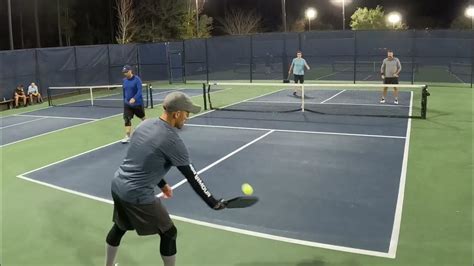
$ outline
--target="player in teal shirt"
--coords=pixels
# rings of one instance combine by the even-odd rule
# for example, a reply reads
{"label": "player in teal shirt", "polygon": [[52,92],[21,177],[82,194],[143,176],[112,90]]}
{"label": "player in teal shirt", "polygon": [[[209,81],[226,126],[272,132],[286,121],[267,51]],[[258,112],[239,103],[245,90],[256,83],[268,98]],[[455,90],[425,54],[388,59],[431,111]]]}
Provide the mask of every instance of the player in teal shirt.
{"label": "player in teal shirt", "polygon": [[[288,74],[290,75],[293,69],[294,81],[296,83],[304,84],[304,68],[306,67],[308,71],[310,68],[306,61],[302,57],[302,53],[301,51],[297,51],[297,57],[292,60]],[[301,87],[296,87],[295,85],[293,95],[296,96],[297,94],[297,88],[301,89]]]}

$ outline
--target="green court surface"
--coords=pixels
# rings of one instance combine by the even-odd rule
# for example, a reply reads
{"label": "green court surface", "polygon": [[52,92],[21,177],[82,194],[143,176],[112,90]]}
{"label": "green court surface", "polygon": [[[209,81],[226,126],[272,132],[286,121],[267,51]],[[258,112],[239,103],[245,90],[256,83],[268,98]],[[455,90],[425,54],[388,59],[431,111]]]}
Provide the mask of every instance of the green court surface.
{"label": "green court surface", "polygon": [[[297,245],[224,231],[175,220],[178,230],[178,252],[177,265],[196,266],[216,265],[225,266],[390,266],[433,266],[438,265],[461,266],[472,265],[474,261],[472,255],[473,213],[472,180],[473,162],[472,158],[473,98],[472,88],[451,86],[445,87],[431,85],[427,120],[412,119],[407,180],[405,191],[400,236],[395,259],[368,256]],[[121,139],[123,135],[121,115],[39,137],[0,148],[2,176],[0,185],[2,189],[1,205],[1,247],[0,262],[2,266],[46,265],[51,266],[82,265],[103,265],[105,237],[111,226],[112,205],[85,198],[19,179],[18,175]],[[119,265],[161,265],[158,237],[139,237],[134,233],[129,233],[123,238],[118,257]],[[237,91],[227,94],[225,99],[215,98],[225,102],[232,103],[270,92],[274,88],[260,87],[248,94]],[[48,107],[44,104],[1,112],[2,116]],[[156,84],[153,88],[178,87],[201,88],[199,84],[175,85]],[[162,109],[159,105],[147,110],[147,117],[157,117]],[[202,105],[202,97],[194,97],[195,102]]]}

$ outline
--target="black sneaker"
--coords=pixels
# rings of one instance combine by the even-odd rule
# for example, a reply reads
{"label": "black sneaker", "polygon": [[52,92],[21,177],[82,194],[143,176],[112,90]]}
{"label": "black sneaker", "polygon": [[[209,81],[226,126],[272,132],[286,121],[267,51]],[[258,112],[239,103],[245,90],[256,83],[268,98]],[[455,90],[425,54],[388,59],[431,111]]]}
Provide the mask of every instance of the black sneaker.
{"label": "black sneaker", "polygon": [[297,92],[293,92],[293,96],[297,97],[295,96],[297,96]]}

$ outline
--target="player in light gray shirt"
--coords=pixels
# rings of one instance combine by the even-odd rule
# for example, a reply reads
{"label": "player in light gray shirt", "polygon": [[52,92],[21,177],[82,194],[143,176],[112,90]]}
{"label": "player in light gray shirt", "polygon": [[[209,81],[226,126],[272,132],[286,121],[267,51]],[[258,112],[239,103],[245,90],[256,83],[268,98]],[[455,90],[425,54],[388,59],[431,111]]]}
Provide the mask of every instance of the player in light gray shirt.
{"label": "player in light gray shirt", "polygon": [[129,149],[112,182],[112,195],[114,203],[113,226],[106,237],[106,266],[115,266],[115,259],[121,239],[127,230],[135,230],[138,235],[146,235],[159,234],[161,238],[160,245],[160,253],[165,266],[174,266],[176,257],[176,244],[177,230],[161,200],[155,196],[155,186],[159,187],[165,197],[173,197],[172,189],[163,178],[172,166],[176,166],[185,177],[193,189],[209,207],[218,210],[225,208],[225,201],[215,199],[197,173],[192,165],[187,148],[178,134],[177,130],[182,128],[190,113],[196,113],[200,111],[200,107],[193,104],[190,98],[182,92],[174,92],[167,95],[163,103],[164,113],[157,119],[149,119],[144,121],[139,125],[131,136]]}
{"label": "player in light gray shirt", "polygon": [[[397,84],[399,83],[398,79],[400,72],[402,68],[401,64],[398,58],[394,57],[392,50],[387,50],[387,58],[383,60],[381,68],[381,75],[384,84]],[[386,100],[388,87],[386,85],[383,89],[382,99],[381,97],[380,103],[385,103]],[[398,88],[394,86],[394,104],[398,104]]]}

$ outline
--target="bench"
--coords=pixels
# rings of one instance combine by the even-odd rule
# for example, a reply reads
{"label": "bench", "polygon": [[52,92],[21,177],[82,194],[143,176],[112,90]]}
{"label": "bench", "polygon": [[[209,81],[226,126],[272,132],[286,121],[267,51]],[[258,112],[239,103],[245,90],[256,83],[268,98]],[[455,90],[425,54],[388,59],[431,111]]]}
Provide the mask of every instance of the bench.
{"label": "bench", "polygon": [[[2,109],[3,110],[7,109],[11,109],[13,105],[14,100],[13,99],[10,99],[6,100],[0,101],[0,105]],[[6,105],[6,109],[5,107]]]}

